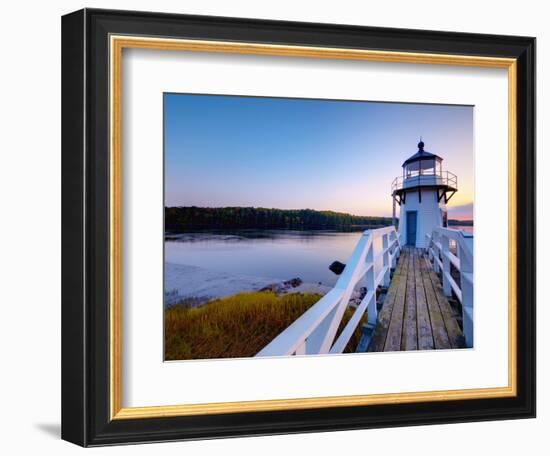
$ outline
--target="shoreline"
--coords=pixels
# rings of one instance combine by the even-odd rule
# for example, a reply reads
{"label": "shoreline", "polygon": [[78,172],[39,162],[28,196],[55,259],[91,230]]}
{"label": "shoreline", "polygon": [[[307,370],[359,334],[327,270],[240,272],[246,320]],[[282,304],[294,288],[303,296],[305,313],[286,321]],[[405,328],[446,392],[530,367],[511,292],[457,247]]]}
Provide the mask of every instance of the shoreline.
{"label": "shoreline", "polygon": [[233,295],[242,292],[255,292],[270,289],[277,294],[302,293],[312,293],[324,295],[333,287],[317,283],[306,283],[302,282],[291,284],[295,279],[290,278],[280,279],[261,277],[257,277],[213,271],[196,266],[166,262],[164,280],[164,308],[169,307],[183,300],[191,300],[193,306],[199,306],[215,299]]}

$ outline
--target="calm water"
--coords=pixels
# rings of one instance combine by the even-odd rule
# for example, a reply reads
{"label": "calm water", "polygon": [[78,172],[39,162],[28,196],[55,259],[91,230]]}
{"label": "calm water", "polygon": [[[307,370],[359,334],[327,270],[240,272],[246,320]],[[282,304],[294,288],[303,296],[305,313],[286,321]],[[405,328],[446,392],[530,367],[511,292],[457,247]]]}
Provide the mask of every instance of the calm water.
{"label": "calm water", "polygon": [[[324,285],[333,286],[338,277],[327,268],[335,260],[346,264],[362,232],[301,231],[267,230],[256,231],[245,230],[240,231],[217,233],[191,233],[169,236],[165,243],[165,261],[172,263],[198,266],[212,271],[257,277],[270,278],[280,281],[298,277],[305,282],[316,283],[320,282]],[[457,227],[452,227],[473,233],[473,226]]]}
{"label": "calm water", "polygon": [[461,226],[452,226],[449,228],[460,230],[469,233],[474,233],[474,226],[465,226],[459,225]]}
{"label": "calm water", "polygon": [[173,263],[192,265],[215,271],[283,280],[299,277],[305,282],[318,283],[333,286],[338,278],[327,267],[336,260],[346,263],[362,232],[345,233],[324,231],[292,231],[266,230],[264,231],[246,231],[210,234],[202,233],[191,233],[178,236],[179,240],[166,240],[165,245],[165,261]]}

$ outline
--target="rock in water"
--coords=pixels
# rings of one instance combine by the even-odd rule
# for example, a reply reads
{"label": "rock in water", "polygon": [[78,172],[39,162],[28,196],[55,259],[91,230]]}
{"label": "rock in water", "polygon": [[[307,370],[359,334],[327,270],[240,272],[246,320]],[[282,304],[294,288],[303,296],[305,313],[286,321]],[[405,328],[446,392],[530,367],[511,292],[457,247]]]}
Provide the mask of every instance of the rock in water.
{"label": "rock in water", "polygon": [[293,288],[299,287],[303,282],[301,278],[297,277],[283,282],[269,284],[258,291],[263,292],[272,292],[278,295],[282,294],[287,292]]}
{"label": "rock in water", "polygon": [[337,275],[339,275],[343,272],[346,265],[338,261],[334,261],[329,267],[330,270]]}
{"label": "rock in water", "polygon": [[261,292],[272,292],[276,294],[282,293],[283,289],[283,285],[280,283],[273,283],[264,287],[259,290]]}
{"label": "rock in water", "polygon": [[284,282],[283,284],[288,287],[289,286],[295,288],[299,286],[303,283],[302,279],[298,277],[299,278],[294,278]]}

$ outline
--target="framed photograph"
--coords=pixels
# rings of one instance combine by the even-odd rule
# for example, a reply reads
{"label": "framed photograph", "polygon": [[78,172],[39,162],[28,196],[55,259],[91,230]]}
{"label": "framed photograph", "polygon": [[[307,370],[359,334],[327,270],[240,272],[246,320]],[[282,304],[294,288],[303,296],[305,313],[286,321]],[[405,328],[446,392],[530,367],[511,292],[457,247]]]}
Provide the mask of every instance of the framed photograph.
{"label": "framed photograph", "polygon": [[535,417],[535,38],[86,9],[62,17],[63,270],[62,275],[62,438],[82,446]]}

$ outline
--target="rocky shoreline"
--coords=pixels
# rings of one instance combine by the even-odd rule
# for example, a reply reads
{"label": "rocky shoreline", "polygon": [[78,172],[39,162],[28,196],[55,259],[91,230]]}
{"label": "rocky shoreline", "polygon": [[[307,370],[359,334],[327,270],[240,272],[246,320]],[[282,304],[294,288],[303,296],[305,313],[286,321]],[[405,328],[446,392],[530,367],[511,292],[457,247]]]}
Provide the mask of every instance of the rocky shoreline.
{"label": "rocky shoreline", "polygon": [[255,277],[211,271],[195,266],[170,263],[165,263],[165,283],[164,306],[170,306],[182,302],[189,306],[196,307],[204,304],[214,299],[232,295],[241,292],[270,291],[278,295],[293,293],[311,293],[323,295],[329,292],[332,287],[318,283],[304,283],[299,277],[286,280],[275,281],[271,278]]}

